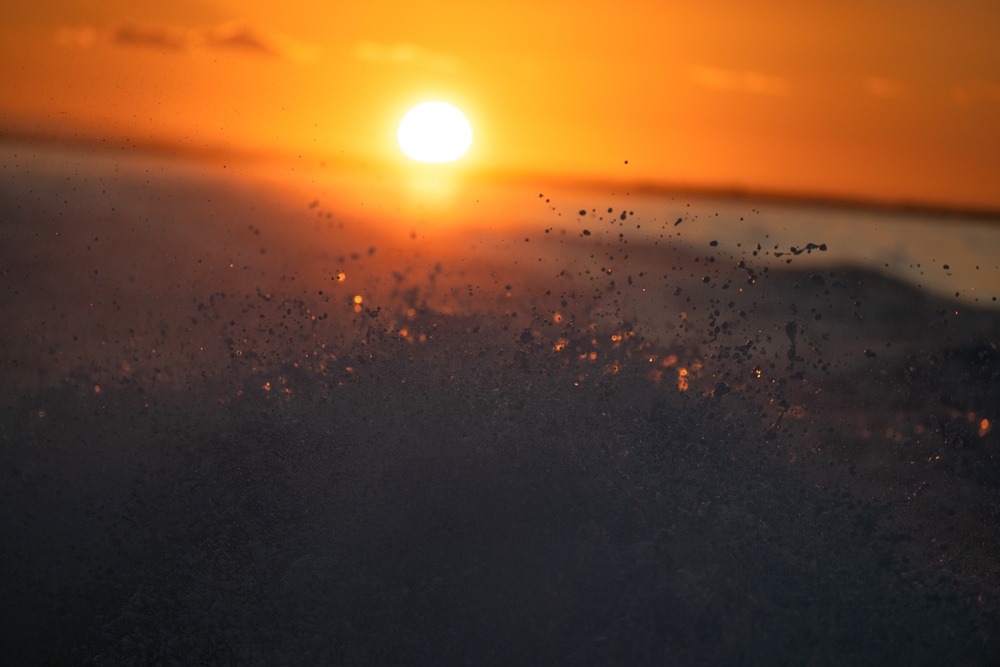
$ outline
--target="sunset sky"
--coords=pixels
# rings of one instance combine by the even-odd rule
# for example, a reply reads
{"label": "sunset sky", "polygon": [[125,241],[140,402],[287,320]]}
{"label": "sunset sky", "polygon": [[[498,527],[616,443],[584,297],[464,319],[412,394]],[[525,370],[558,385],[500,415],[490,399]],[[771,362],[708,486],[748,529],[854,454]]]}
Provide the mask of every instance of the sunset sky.
{"label": "sunset sky", "polygon": [[176,146],[178,151],[226,150],[308,155],[351,164],[402,160],[395,142],[396,124],[408,108],[417,102],[440,98],[465,110],[476,136],[465,165],[485,171],[819,195],[1000,210],[1000,4],[991,0],[747,2],[711,0],[694,3],[608,1],[472,3],[466,1],[333,3],[316,1],[194,0],[160,3],[38,1],[6,7],[0,27],[0,133]]}

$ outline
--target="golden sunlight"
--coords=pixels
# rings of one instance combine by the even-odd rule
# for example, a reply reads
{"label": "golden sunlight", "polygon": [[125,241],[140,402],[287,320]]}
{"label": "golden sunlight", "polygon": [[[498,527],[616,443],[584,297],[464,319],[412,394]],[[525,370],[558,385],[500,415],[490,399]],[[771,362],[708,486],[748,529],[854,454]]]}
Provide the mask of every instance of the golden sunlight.
{"label": "golden sunlight", "polygon": [[420,104],[412,108],[403,118],[399,125],[397,135],[400,148],[409,158],[420,162],[439,163],[450,162],[463,157],[471,146],[472,138],[472,129],[464,114],[454,106],[441,101],[432,101]]}

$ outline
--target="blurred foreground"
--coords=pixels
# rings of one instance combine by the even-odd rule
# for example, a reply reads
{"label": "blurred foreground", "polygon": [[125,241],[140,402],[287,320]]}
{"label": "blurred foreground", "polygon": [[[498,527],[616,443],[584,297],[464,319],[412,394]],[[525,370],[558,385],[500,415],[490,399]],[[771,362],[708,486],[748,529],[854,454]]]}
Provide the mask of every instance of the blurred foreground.
{"label": "blurred foreground", "polygon": [[19,663],[459,664],[994,663],[999,657],[997,389],[1000,381],[1000,318],[994,298],[1000,269],[986,262],[1000,232],[984,223],[909,224],[885,213],[813,212],[762,204],[482,186],[457,204],[316,172],[273,178],[157,159],[24,151],[7,154],[0,203],[0,268],[4,276],[1,368],[8,379],[0,412],[0,593],[5,601],[0,650]]}

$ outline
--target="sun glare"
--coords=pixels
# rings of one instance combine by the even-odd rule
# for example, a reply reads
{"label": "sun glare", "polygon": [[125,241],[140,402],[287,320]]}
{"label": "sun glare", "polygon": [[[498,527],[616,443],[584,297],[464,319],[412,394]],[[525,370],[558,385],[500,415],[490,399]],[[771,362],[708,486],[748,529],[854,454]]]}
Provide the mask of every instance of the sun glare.
{"label": "sun glare", "polygon": [[404,154],[415,161],[433,163],[451,162],[464,156],[472,144],[472,129],[464,114],[454,106],[440,101],[432,101],[420,104],[414,107],[404,116],[399,125],[397,135],[399,145]]}

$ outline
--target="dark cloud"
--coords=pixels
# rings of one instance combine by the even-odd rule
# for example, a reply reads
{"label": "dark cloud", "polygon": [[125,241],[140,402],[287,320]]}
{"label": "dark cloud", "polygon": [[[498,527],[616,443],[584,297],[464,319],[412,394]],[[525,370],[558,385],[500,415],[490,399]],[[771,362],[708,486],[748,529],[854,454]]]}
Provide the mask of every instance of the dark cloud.
{"label": "dark cloud", "polygon": [[285,35],[248,23],[234,22],[214,26],[190,28],[164,24],[125,22],[101,28],[87,25],[58,28],[55,37],[56,43],[62,46],[87,48],[102,44],[144,47],[167,51],[182,52],[200,49],[223,49],[254,53],[258,55],[302,62],[312,61],[318,53],[318,48]]}
{"label": "dark cloud", "polygon": [[200,35],[203,45],[210,48],[223,48],[247,51],[269,56],[298,61],[312,60],[318,51],[317,47],[276,32],[266,30],[254,25],[234,22],[202,30]]}
{"label": "dark cloud", "polygon": [[124,23],[112,27],[107,31],[108,41],[119,44],[139,46],[173,50],[183,50],[189,48],[191,44],[192,31],[182,28],[171,26],[133,23]]}

